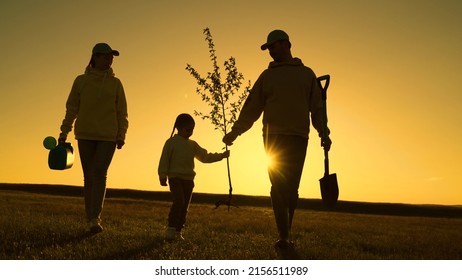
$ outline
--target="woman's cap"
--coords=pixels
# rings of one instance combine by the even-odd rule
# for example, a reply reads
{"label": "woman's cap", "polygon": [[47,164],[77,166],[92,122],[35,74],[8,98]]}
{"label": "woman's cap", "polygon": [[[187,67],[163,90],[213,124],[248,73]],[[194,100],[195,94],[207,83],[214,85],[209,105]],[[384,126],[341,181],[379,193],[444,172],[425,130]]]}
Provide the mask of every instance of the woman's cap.
{"label": "woman's cap", "polygon": [[269,33],[267,38],[267,42],[261,46],[261,50],[266,50],[268,47],[269,46],[277,42],[278,41],[286,40],[289,41],[289,37],[287,33],[281,30],[273,30],[273,31]]}
{"label": "woman's cap", "polygon": [[93,47],[92,54],[112,54],[115,56],[119,56],[119,51],[115,50],[112,49],[108,44],[104,43],[98,43]]}

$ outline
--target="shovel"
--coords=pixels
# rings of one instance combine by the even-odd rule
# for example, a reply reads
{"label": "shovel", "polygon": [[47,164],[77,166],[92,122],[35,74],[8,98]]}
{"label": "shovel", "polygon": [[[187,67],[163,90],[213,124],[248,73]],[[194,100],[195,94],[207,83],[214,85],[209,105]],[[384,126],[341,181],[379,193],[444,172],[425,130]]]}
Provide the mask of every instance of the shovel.
{"label": "shovel", "polygon": [[[338,199],[339,193],[337,178],[337,174],[329,174],[329,165],[328,150],[324,147],[324,155],[325,157],[324,162],[325,170],[324,177],[320,179],[320,183],[321,195],[323,203],[327,208],[331,209],[335,207]],[[323,131],[323,138],[327,138],[327,89],[329,85],[330,79],[330,75],[323,75],[325,76],[318,77],[317,80],[320,89],[321,89],[323,109],[324,124]],[[324,88],[322,84],[323,81],[325,81]]]}

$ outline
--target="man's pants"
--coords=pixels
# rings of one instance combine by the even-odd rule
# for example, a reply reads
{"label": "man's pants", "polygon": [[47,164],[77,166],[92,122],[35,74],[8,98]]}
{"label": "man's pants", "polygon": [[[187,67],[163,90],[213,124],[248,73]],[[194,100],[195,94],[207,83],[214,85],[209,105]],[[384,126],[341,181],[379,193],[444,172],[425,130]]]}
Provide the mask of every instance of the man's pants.
{"label": "man's pants", "polygon": [[301,179],[308,143],[308,139],[303,137],[290,135],[267,135],[264,140],[265,148],[267,154],[271,159],[271,164],[268,168],[269,177],[271,182],[271,197],[273,210],[280,239],[288,240],[295,210],[297,208],[299,184]]}
{"label": "man's pants", "polygon": [[84,190],[85,210],[88,221],[95,219],[100,219],[106,192],[106,184],[107,172],[115,151],[116,146],[116,142],[85,140],[78,140],[79,153],[84,175]]}

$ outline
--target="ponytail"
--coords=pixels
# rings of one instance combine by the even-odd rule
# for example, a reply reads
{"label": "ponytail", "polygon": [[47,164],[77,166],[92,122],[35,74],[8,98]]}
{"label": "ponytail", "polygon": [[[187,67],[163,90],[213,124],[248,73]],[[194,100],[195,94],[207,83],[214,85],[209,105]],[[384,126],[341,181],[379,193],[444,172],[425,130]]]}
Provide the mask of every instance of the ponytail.
{"label": "ponytail", "polygon": [[94,56],[92,55],[88,65],[89,66],[92,68],[95,68],[95,63]]}
{"label": "ponytail", "polygon": [[175,130],[176,126],[174,124],[173,130],[172,130],[170,138],[173,137]]}
{"label": "ponytail", "polygon": [[178,115],[175,121],[173,129],[170,137],[173,137],[175,129],[175,128],[177,129],[185,126],[189,124],[195,124],[195,122],[192,116],[188,114],[184,113],[179,115]]}

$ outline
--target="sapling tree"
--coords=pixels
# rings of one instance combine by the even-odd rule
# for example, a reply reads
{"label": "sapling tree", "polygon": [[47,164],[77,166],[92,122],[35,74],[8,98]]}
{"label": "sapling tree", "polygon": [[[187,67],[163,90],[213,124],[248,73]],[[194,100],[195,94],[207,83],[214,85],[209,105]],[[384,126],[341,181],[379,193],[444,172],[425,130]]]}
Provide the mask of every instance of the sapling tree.
{"label": "sapling tree", "polygon": [[[206,104],[210,106],[210,111],[205,113],[203,112],[194,111],[195,115],[211,122],[215,129],[220,131],[224,135],[228,133],[236,120],[242,107],[243,103],[250,92],[251,84],[250,79],[245,87],[243,85],[244,77],[242,73],[238,72],[235,58],[231,57],[223,63],[226,74],[226,78],[222,80],[219,66],[217,61],[217,57],[212,35],[209,28],[204,28],[203,33],[207,42],[208,42],[209,56],[212,63],[212,71],[207,73],[206,77],[201,76],[189,63],[185,69],[195,78],[198,85],[196,92]],[[229,187],[229,194],[227,200],[221,200],[216,202],[216,208],[224,204],[228,206],[228,212],[232,203],[232,196],[233,188],[231,178],[229,158],[227,158],[227,168]],[[228,146],[225,144],[224,150],[228,151]]]}

